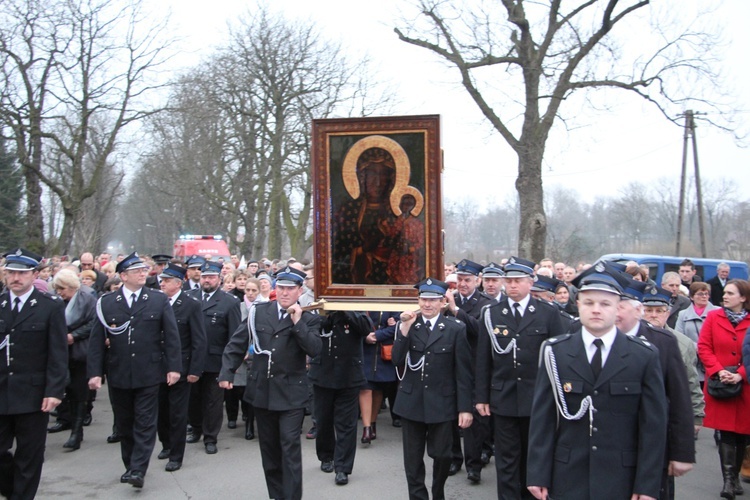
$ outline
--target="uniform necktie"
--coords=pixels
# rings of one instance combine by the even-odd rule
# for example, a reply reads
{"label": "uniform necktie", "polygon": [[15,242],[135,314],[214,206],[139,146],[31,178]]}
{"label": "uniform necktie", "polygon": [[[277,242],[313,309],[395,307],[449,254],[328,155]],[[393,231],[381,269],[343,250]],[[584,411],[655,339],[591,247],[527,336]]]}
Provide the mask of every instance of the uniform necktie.
{"label": "uniform necktie", "polygon": [[131,309],[135,304],[137,300],[137,297],[135,293],[132,293],[131,296],[130,305]]}
{"label": "uniform necktie", "polygon": [[287,313],[285,309],[280,309],[279,312],[279,320],[283,320],[286,316]]}
{"label": "uniform necktie", "polygon": [[210,294],[206,293],[204,293],[203,297],[203,301],[206,302],[208,302],[210,297]]}
{"label": "uniform necktie", "polygon": [[199,289],[199,284],[197,283],[195,283],[193,287],[193,289],[197,289],[195,290]]}
{"label": "uniform necktie", "polygon": [[19,297],[16,297],[14,301],[14,305],[12,309],[12,316],[15,320],[15,318],[18,314],[20,311],[20,302],[21,302]]}
{"label": "uniform necktie", "polygon": [[520,305],[519,303],[515,303],[513,304],[514,312],[514,318],[515,318],[517,322],[520,322],[522,318],[520,311]]}
{"label": "uniform necktie", "polygon": [[591,363],[592,370],[596,379],[601,372],[602,368],[602,350],[603,342],[600,338],[596,338],[593,342],[597,349],[592,358]]}

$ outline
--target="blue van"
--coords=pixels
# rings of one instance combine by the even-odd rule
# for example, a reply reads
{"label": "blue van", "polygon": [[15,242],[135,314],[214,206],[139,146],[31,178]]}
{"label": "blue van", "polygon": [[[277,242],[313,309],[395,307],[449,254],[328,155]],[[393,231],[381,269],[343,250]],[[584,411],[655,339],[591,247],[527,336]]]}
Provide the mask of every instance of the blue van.
{"label": "blue van", "polygon": [[608,254],[600,257],[600,260],[607,260],[625,264],[626,262],[633,261],[637,262],[639,265],[644,264],[649,267],[649,277],[657,283],[661,283],[661,278],[664,273],[669,271],[678,272],[680,264],[685,258],[689,258],[694,264],[696,268],[696,274],[705,281],[716,276],[716,269],[717,265],[723,262],[730,266],[730,270],[729,279],[748,279],[749,272],[747,263],[739,261],[701,258],[667,256],[643,254]]}

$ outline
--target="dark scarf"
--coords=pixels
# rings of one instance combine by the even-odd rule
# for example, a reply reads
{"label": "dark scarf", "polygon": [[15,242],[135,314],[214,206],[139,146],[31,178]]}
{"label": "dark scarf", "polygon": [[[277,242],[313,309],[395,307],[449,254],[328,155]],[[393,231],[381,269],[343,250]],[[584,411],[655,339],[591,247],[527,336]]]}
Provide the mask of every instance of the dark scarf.
{"label": "dark scarf", "polygon": [[749,313],[744,308],[739,312],[734,312],[727,308],[724,308],[725,313],[730,321],[732,325],[736,327],[747,315]]}

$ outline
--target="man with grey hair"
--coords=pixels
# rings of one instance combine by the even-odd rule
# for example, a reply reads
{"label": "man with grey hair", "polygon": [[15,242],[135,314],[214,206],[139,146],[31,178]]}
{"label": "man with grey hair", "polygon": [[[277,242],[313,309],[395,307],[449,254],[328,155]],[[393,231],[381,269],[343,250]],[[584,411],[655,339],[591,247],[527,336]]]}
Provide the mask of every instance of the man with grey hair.
{"label": "man with grey hair", "polygon": [[691,303],[690,299],[680,294],[681,276],[675,272],[666,272],[662,275],[661,282],[661,287],[669,290],[672,295],[672,297],[669,308],[669,316],[666,324],[671,328],[675,328],[679,312],[690,307]]}
{"label": "man with grey hair", "polygon": [[724,288],[728,280],[730,271],[730,267],[727,263],[723,262],[717,265],[717,275],[705,282],[710,286],[710,302],[715,305],[721,307],[723,303],[723,298]]}

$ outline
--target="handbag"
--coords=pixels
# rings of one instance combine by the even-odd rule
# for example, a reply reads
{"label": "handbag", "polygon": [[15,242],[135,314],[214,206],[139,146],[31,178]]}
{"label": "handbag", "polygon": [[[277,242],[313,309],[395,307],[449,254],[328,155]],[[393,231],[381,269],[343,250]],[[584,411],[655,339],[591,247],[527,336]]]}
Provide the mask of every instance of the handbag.
{"label": "handbag", "polygon": [[[735,384],[725,384],[719,379],[718,374],[715,375],[710,377],[707,381],[707,391],[709,395],[716,399],[729,399],[737,396],[742,392],[743,380]],[[737,367],[732,366],[723,368],[732,373],[737,373]]]}
{"label": "handbag", "polygon": [[381,345],[381,349],[380,353],[381,355],[381,359],[385,361],[392,361],[392,351],[393,345],[391,344],[389,345]]}
{"label": "handbag", "polygon": [[71,345],[70,354],[70,359],[74,361],[82,362],[87,360],[87,357],[89,345],[89,337],[85,338],[86,339],[77,340]]}

